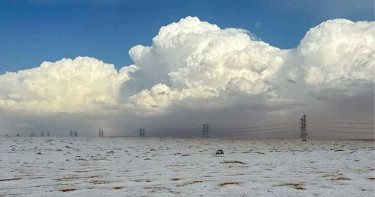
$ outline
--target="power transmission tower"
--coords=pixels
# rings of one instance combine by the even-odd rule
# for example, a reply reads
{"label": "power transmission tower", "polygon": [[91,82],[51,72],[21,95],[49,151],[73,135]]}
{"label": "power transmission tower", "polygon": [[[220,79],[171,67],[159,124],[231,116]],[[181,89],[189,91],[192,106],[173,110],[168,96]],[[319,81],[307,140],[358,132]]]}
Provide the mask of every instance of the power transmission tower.
{"label": "power transmission tower", "polygon": [[100,127],[99,132],[99,137],[103,137],[104,136],[104,132]]}
{"label": "power transmission tower", "polygon": [[74,133],[75,138],[76,137],[78,137],[78,132],[76,130]]}
{"label": "power transmission tower", "polygon": [[140,137],[145,137],[145,129],[142,129],[141,127],[139,134]]}
{"label": "power transmission tower", "polygon": [[306,125],[307,121],[306,123],[307,116],[305,115],[304,114],[300,120],[301,121],[300,124],[300,138],[304,141],[306,141],[308,137],[308,134],[306,128],[307,126]]}
{"label": "power transmission tower", "polygon": [[208,137],[209,129],[209,124],[203,124],[202,127],[203,137],[206,138]]}

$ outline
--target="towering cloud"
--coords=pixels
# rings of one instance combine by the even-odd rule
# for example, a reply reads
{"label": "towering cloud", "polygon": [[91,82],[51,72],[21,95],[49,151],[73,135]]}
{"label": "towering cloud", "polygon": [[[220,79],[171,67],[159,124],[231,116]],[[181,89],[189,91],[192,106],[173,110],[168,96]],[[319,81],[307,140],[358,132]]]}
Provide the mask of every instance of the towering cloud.
{"label": "towering cloud", "polygon": [[136,65],[140,69],[134,79],[143,85],[145,80],[149,83],[145,86],[151,90],[145,90],[136,95],[130,97],[130,101],[140,107],[149,108],[154,108],[160,106],[167,106],[175,100],[179,100],[191,97],[198,98],[219,97],[224,91],[237,91],[247,94],[267,94],[274,88],[266,82],[278,69],[283,64],[283,54],[280,49],[273,47],[266,43],[254,40],[249,33],[241,29],[221,29],[215,25],[212,25],[206,22],[201,22],[197,17],[188,17],[180,20],[178,23],[173,23],[161,28],[157,36],[153,39],[153,43],[151,47],[139,46],[133,47],[129,52]]}
{"label": "towering cloud", "polygon": [[325,22],[309,30],[297,49],[302,58],[302,64],[305,69],[306,74],[305,79],[308,84],[314,86],[323,86],[327,87],[344,85],[345,82],[353,82],[361,80],[370,81],[374,81],[375,63],[375,33],[374,22],[354,22],[343,19],[337,19]]}
{"label": "towering cloud", "polygon": [[[344,106],[359,101],[373,106],[375,69],[375,22],[354,22],[343,19],[330,20],[310,29],[295,49],[283,50],[256,39],[247,30],[231,28],[222,29],[215,25],[200,21],[197,17],[186,17],[175,23],[162,27],[157,35],[153,38],[151,46],[134,46],[129,52],[133,65],[124,67],[118,72],[112,64],[107,64],[93,58],[81,57],[74,59],[63,59],[54,63],[45,62],[36,68],[0,75],[0,111],[57,113],[62,112],[73,114],[79,112],[80,114],[116,111],[129,118],[136,114],[159,116],[159,112],[170,113],[187,109],[190,113],[204,105],[204,110],[231,108],[242,111],[245,115],[249,109],[269,113],[287,112],[294,108],[308,111],[328,102],[333,106],[337,105]],[[373,109],[368,114],[373,117]]]}
{"label": "towering cloud", "polygon": [[296,56],[304,72],[304,79],[312,96],[329,102],[333,105],[339,105],[338,108],[351,108],[351,111],[356,110],[364,112],[367,111],[373,114],[374,104],[375,57],[375,23],[363,21],[355,22],[343,19],[336,19],[327,21],[309,30],[298,47]]}

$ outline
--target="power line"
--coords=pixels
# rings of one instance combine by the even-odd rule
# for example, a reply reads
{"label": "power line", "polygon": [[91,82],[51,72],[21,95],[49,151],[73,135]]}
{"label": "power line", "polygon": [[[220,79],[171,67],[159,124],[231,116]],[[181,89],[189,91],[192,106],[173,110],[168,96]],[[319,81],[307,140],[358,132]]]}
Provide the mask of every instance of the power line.
{"label": "power line", "polygon": [[[244,135],[264,135],[271,134],[280,133],[284,133],[297,132],[294,130],[278,130],[280,131],[276,131],[260,132],[243,132],[242,130],[241,134]],[[229,131],[232,132],[236,132],[234,131]]]}
{"label": "power line", "polygon": [[[247,131],[241,130],[214,130],[212,131],[217,131],[221,132],[219,131],[230,132],[234,132],[249,133],[253,133],[267,131],[276,131],[274,130],[278,131],[277,130],[281,131],[290,130],[287,128],[284,129],[280,128],[275,128],[275,129],[259,130],[245,130]],[[296,129],[294,128],[289,128],[292,129]]]}
{"label": "power line", "polygon": [[[251,130],[241,131],[239,132],[252,132],[267,131],[271,131],[283,129],[287,129],[289,128],[294,129],[296,128],[291,128],[289,125],[287,126],[274,128],[264,129]],[[215,129],[215,130],[212,131],[228,131],[233,132],[237,132],[241,129],[228,130],[226,130],[218,129],[220,130]]]}
{"label": "power line", "polygon": [[[177,128],[155,128],[147,131],[153,133],[161,132],[166,133],[178,133],[189,132],[194,133],[197,131],[203,131],[203,137],[208,137],[208,130],[215,132],[222,133],[234,133],[236,132],[242,135],[264,135],[276,133],[281,133],[298,132],[298,129],[300,129],[300,138],[304,140],[308,139],[308,131],[317,132],[337,133],[348,134],[374,134],[374,132],[368,132],[368,130],[375,128],[370,126],[371,123],[359,122],[355,122],[335,121],[327,120],[309,119],[310,124],[307,124],[307,117],[305,114],[300,120],[299,125],[297,120],[261,125],[233,127],[226,127],[225,125],[219,126],[208,126],[208,124],[204,124],[200,127],[187,129]],[[144,136],[144,132],[140,131],[140,136]],[[348,129],[357,130],[363,130],[361,131],[351,131]]]}
{"label": "power line", "polygon": [[330,130],[324,129],[326,130],[311,130],[309,131],[320,132],[335,133],[344,133],[359,134],[375,134],[374,132],[360,132],[348,131],[344,131]]}
{"label": "power line", "polygon": [[295,121],[287,121],[289,122],[284,122],[272,124],[266,125],[253,126],[239,127],[211,127],[214,128],[229,129],[233,129],[238,130],[245,129],[258,128],[269,127],[273,127],[281,125],[289,125],[294,124],[295,126]]}
{"label": "power line", "polygon": [[279,131],[269,132],[255,133],[250,133],[255,135],[266,134],[281,133],[292,132],[290,131],[296,132],[292,130],[288,130],[284,131]]}
{"label": "power line", "polygon": [[170,128],[166,129],[162,128],[160,129],[156,129],[150,130],[154,132],[160,131],[167,132],[185,132],[189,131],[202,130],[202,128],[185,129],[176,129]]}
{"label": "power line", "polygon": [[312,119],[308,119],[311,121],[322,122],[326,122],[327,124],[331,123],[332,124],[369,124],[374,125],[374,122],[370,123],[360,122],[354,122],[338,121],[326,120]]}
{"label": "power line", "polygon": [[361,127],[362,128],[356,127],[348,127],[332,126],[331,125],[325,126],[327,125],[312,124],[312,127],[310,125],[309,128],[313,128],[314,127],[316,126],[318,128],[322,128],[319,126],[324,126],[324,128],[339,128],[354,129],[374,129],[374,127],[369,128],[365,128]]}

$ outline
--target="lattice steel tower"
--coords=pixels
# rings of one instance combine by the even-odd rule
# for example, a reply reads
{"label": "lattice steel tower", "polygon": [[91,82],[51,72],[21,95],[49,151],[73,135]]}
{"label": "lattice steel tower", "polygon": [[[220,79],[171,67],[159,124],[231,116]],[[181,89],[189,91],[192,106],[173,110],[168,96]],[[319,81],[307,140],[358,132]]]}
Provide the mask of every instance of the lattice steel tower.
{"label": "lattice steel tower", "polygon": [[145,129],[140,129],[139,136],[141,137],[145,137]]}
{"label": "lattice steel tower", "polygon": [[202,127],[203,137],[206,138],[209,136],[209,124],[203,124]]}
{"label": "lattice steel tower", "polygon": [[307,128],[306,130],[307,126],[306,122],[307,116],[305,115],[304,114],[300,120],[301,121],[300,124],[300,138],[304,141],[306,141],[308,137]]}
{"label": "lattice steel tower", "polygon": [[100,127],[99,132],[99,137],[103,137],[104,136],[104,132]]}

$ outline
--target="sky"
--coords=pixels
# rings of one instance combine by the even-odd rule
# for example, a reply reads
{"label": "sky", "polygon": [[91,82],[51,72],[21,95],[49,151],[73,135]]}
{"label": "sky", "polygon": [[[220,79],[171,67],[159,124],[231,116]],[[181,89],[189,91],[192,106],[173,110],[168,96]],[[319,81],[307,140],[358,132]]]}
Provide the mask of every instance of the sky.
{"label": "sky", "polygon": [[87,56],[96,58],[112,64],[119,68],[132,63],[128,53],[129,49],[137,44],[150,45],[152,39],[157,33],[160,27],[171,23],[187,16],[196,16],[203,20],[224,28],[232,27],[245,29],[249,31],[260,39],[278,48],[287,49],[296,47],[308,29],[315,26],[328,19],[345,18],[353,21],[368,20],[374,20],[374,2],[370,0],[334,0],[328,2],[324,0],[312,1],[302,1],[294,0],[288,1],[272,0],[258,1],[246,0],[242,1],[210,0],[175,1],[171,0],[154,0],[150,1],[140,0],[22,0],[2,0],[0,4],[0,44],[0,74],[10,71],[14,72],[22,69],[36,67],[44,61],[55,61],[65,58],[74,58],[78,56]]}
{"label": "sky", "polygon": [[317,138],[373,138],[375,59],[375,29],[373,1],[253,1],[139,1],[111,0],[64,1],[50,0],[7,1],[0,1],[0,134],[14,134],[28,135],[32,132],[50,131],[57,136],[65,136],[70,129],[77,130],[84,136],[95,136],[100,127],[109,135],[137,135],[138,128],[145,128],[148,136],[200,136],[202,123],[210,123],[211,136],[227,136],[232,137],[251,134],[252,138],[264,131],[271,132],[260,137],[298,137],[299,117],[307,113],[311,136]]}

